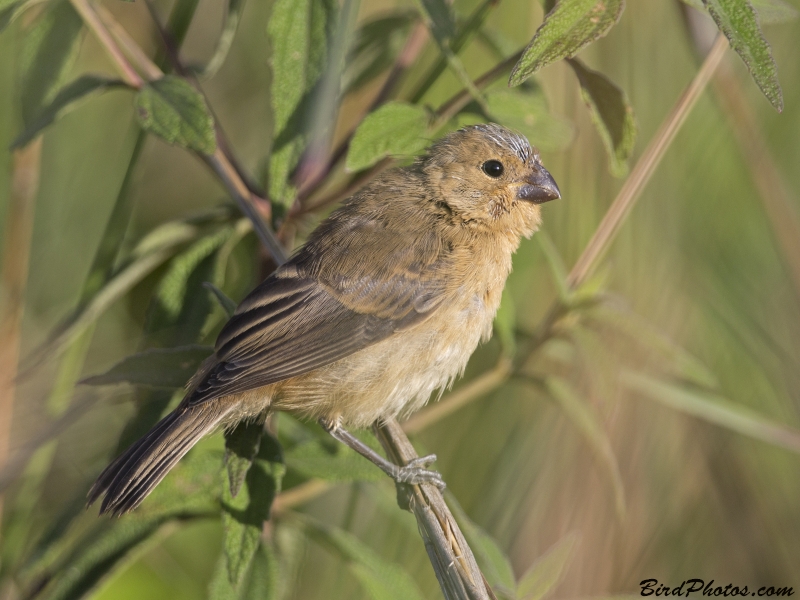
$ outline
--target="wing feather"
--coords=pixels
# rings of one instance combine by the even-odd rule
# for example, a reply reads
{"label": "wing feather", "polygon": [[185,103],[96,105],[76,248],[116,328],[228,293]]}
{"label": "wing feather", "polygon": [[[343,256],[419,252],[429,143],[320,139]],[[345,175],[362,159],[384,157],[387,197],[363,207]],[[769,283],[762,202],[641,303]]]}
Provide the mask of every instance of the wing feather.
{"label": "wing feather", "polygon": [[[196,404],[219,397],[243,392],[306,373],[352,354],[428,318],[439,304],[441,272],[446,256],[437,240],[428,235],[407,236],[404,232],[390,231],[377,220],[365,220],[359,225],[335,215],[320,227],[306,246],[293,258],[269,277],[246,298],[220,333],[216,345],[216,361],[187,397],[188,404]],[[351,253],[392,267],[392,273],[372,272],[364,261],[353,261]],[[407,244],[408,239],[416,239],[416,244]]]}

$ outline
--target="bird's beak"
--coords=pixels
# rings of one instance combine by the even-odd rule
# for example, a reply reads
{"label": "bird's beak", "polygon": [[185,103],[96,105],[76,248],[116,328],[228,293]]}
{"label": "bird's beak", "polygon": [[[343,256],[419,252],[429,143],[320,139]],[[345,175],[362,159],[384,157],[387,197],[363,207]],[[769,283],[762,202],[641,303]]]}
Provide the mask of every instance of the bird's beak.
{"label": "bird's beak", "polygon": [[531,175],[526,178],[524,183],[519,188],[517,194],[517,198],[539,204],[552,200],[561,198],[560,190],[550,173],[543,166],[537,166]]}

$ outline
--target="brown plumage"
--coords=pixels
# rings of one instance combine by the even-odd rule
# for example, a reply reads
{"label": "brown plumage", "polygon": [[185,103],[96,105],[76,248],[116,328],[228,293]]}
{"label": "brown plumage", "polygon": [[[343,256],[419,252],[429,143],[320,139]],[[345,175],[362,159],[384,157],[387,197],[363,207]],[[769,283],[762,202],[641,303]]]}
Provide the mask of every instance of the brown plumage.
{"label": "brown plumage", "polygon": [[244,299],[217,339],[214,353],[193,378],[179,407],[102,472],[89,495],[90,503],[105,494],[100,512],[123,513],[136,507],[169,470],[202,436],[221,426],[230,426],[270,410],[286,410],[301,416],[323,420],[332,433],[344,424],[361,428],[391,417],[404,416],[422,407],[436,390],[442,390],[459,376],[480,340],[488,338],[506,279],[511,269],[511,257],[523,236],[528,237],[540,226],[540,203],[560,196],[556,184],[540,163],[539,154],[522,136],[496,125],[478,125],[447,135],[411,166],[388,171],[344,203],[315,229],[307,243]]}

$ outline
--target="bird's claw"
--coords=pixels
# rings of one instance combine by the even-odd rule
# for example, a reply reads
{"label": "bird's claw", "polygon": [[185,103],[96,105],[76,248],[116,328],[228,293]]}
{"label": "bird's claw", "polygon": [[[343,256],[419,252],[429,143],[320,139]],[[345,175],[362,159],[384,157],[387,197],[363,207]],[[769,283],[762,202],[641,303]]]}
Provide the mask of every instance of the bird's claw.
{"label": "bird's claw", "polygon": [[446,485],[440,473],[424,468],[429,464],[436,460],[436,455],[433,454],[416,458],[410,461],[405,466],[397,467],[397,471],[393,474],[393,478],[399,483],[403,483],[415,485],[420,484],[429,484],[434,485],[440,490],[444,490]]}

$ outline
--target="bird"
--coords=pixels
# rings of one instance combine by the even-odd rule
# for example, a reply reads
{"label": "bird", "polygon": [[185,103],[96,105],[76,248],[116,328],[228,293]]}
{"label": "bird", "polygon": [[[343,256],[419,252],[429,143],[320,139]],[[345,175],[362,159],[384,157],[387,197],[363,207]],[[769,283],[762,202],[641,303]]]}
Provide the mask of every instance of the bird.
{"label": "bird", "polygon": [[409,165],[387,170],[349,198],[318,225],[302,246],[244,299],[218,335],[213,355],[203,362],[188,384],[181,403],[102,472],[88,494],[89,505],[103,497],[99,513],[119,515],[135,509],[197,441],[213,431],[260,418],[269,411],[287,411],[302,418],[317,420],[332,436],[364,455],[398,482],[444,484],[440,473],[426,468],[436,455],[424,456],[404,466],[394,465],[348,431],[410,415],[451,385],[461,374],[476,347],[491,336],[493,322],[517,246],[540,227],[542,203],[562,197],[557,184],[542,164],[540,154],[523,135],[496,124],[480,124],[459,129],[439,139]]}

